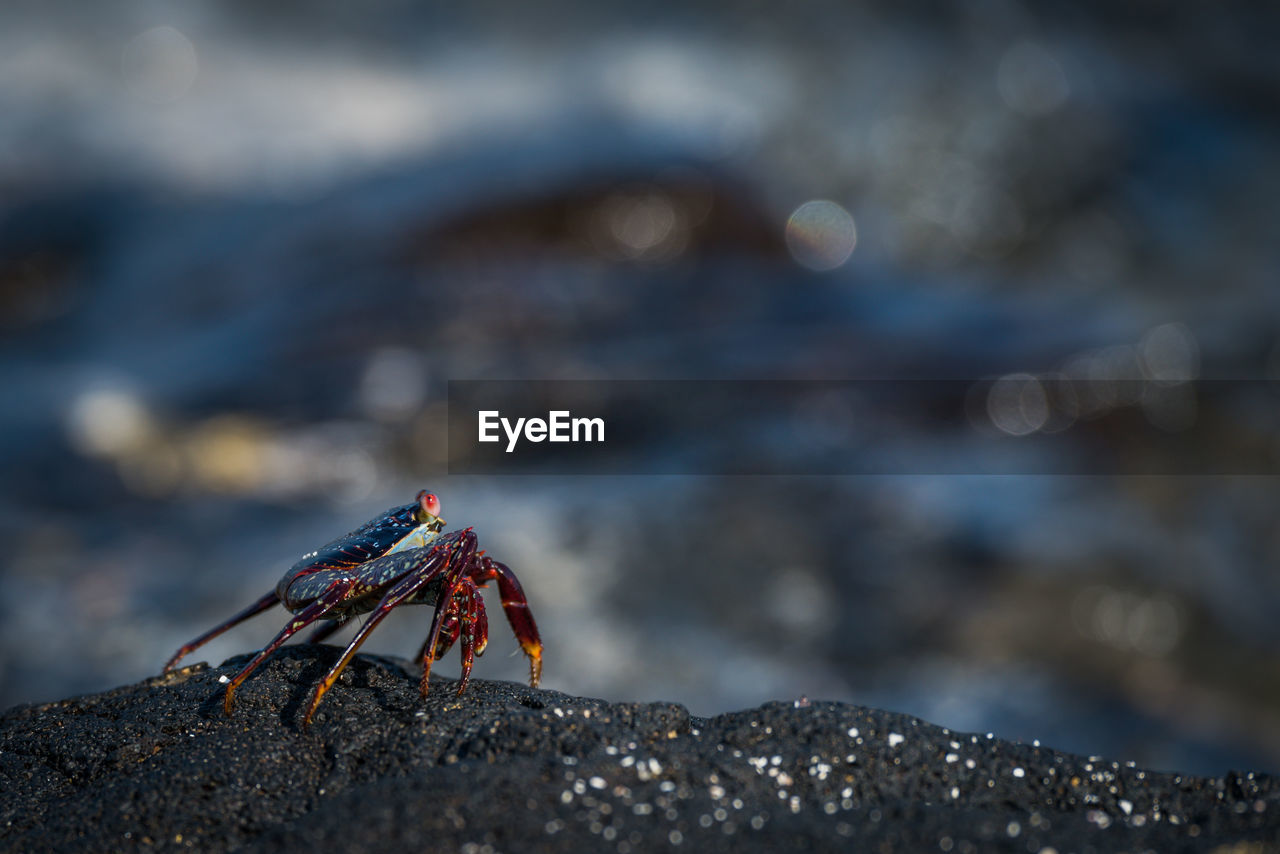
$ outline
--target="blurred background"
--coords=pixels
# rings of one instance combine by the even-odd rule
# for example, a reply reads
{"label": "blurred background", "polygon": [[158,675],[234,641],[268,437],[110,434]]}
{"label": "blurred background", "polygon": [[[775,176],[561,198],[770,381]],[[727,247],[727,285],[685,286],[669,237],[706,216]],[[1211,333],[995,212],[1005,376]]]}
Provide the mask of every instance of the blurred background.
{"label": "blurred background", "polygon": [[[1220,445],[1280,453],[1276,401],[1247,396],[1198,407],[1195,386],[1210,378],[1280,380],[1280,60],[1276,9],[1221,12],[1204,5],[980,2],[946,11],[921,3],[706,4],[665,14],[625,3],[458,3],[13,2],[0,9],[0,529],[0,706],[57,699],[155,675],[174,648],[268,591],[298,556],[427,486],[522,578],[546,642],[546,687],[613,699],[679,701],[701,716],[804,695],[910,712],[937,723],[1180,771],[1280,770],[1280,504],[1274,477],[448,477],[444,444],[448,379],[988,379],[982,429],[1017,438],[1049,428],[1105,444],[1114,420],[1140,418],[1168,433],[1207,425]],[[859,413],[835,400],[813,424],[760,445],[764,456],[810,441],[856,456]],[[1117,384],[1064,422],[1047,417],[1028,379],[1052,374]],[[386,621],[364,650],[408,656],[426,631],[431,612],[407,608]],[[191,656],[216,663],[264,644],[282,624],[283,611],[260,616]],[[524,679],[526,668],[500,619],[478,677]]]}

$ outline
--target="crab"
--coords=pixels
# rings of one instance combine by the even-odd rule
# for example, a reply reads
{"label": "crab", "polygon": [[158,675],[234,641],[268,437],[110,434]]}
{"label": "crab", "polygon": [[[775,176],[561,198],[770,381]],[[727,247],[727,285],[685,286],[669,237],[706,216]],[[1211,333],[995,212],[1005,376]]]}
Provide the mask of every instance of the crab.
{"label": "crab", "polygon": [[391,508],[355,530],[300,558],[270,593],[180,648],[165,665],[164,673],[172,671],[186,655],[240,623],[280,603],[295,615],[284,627],[227,685],[223,705],[225,714],[232,714],[236,691],[255,669],[294,634],[323,620],[307,642],[320,643],[358,614],[371,614],[314,690],[302,724],[308,727],[320,701],[372,630],[397,606],[407,604],[435,604],[430,630],[417,656],[422,662],[421,694],[427,695],[432,662],[443,657],[455,643],[461,641],[461,672],[458,695],[467,687],[475,658],[483,653],[488,640],[488,621],[479,589],[495,580],[506,618],[530,665],[530,684],[536,688],[540,680],[542,643],[522,587],[511,569],[480,551],[472,527],[444,534],[439,497],[423,489],[412,503]]}

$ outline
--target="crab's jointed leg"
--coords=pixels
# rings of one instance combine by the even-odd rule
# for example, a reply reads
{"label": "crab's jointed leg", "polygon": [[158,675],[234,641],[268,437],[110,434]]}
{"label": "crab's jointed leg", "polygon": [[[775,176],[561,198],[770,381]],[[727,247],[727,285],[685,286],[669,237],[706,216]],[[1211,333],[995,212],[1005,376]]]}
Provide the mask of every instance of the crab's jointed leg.
{"label": "crab's jointed leg", "polygon": [[[462,631],[462,623],[456,602],[450,604],[450,607],[443,620],[439,639],[433,656],[433,660],[441,660],[459,639]],[[424,640],[419,649],[415,660],[422,661],[428,654],[428,643],[430,639],[430,634]]]}
{"label": "crab's jointed leg", "polygon": [[469,577],[464,576],[461,581],[462,600],[461,637],[461,674],[457,691],[459,696],[463,693],[469,681],[475,657],[483,651],[483,644],[479,636],[480,620],[485,619],[483,602],[476,585]]}
{"label": "crab's jointed leg", "polygon": [[279,599],[276,593],[272,591],[250,606],[181,647],[169,660],[163,668],[162,673],[167,673],[175,668],[180,661],[191,652],[240,623],[262,612],[279,603]]}
{"label": "crab's jointed leg", "polygon": [[[329,670],[314,691],[303,723],[304,727],[308,725],[323,696],[334,683],[357,650],[376,626],[396,607],[436,579],[456,558],[461,551],[463,555],[463,565],[470,560],[475,544],[473,538],[469,544],[465,541],[452,549],[443,544],[432,548],[389,589],[344,651],[341,657]],[[368,566],[373,567],[378,561],[372,561]]]}
{"label": "crab's jointed leg", "polygon": [[479,592],[478,586],[473,583],[470,591],[474,597],[475,609],[475,625],[474,629],[475,645],[475,656],[482,656],[487,646],[489,629],[487,615],[483,600]]}
{"label": "crab's jointed leg", "polygon": [[[474,603],[474,613],[469,617],[474,623],[473,643],[475,656],[481,656],[487,646],[488,634],[488,622],[483,600],[479,593],[479,588],[470,577],[464,576],[464,580],[442,619],[442,625],[433,658],[435,660],[442,660],[463,635],[464,619],[468,614],[464,609],[469,601]],[[417,653],[416,660],[422,661],[428,654],[429,635],[423,642]]]}
{"label": "crab's jointed leg", "polygon": [[229,716],[232,712],[235,691],[262,661],[279,647],[294,634],[319,619],[342,603],[357,585],[357,579],[346,577],[333,581],[326,589],[324,593],[311,604],[301,610],[289,621],[272,642],[258,652],[255,656],[231,681],[227,687],[224,702],[224,713]]}
{"label": "crab's jointed leg", "polygon": [[[437,598],[437,604],[428,637],[422,649],[435,653],[441,641],[441,632],[446,616],[455,616],[453,602],[474,565],[476,537],[469,527],[460,533],[461,552],[465,548],[464,560],[452,560],[445,571],[443,584]],[[430,674],[434,656],[423,654],[423,673],[420,689],[424,697],[428,692]],[[469,676],[470,664],[464,659],[463,685]],[[460,617],[464,624],[462,628],[464,635],[468,628],[474,631],[474,626],[467,627],[465,614]]]}
{"label": "crab's jointed leg", "polygon": [[535,688],[539,683],[542,669],[541,656],[542,646],[537,628],[521,585],[512,571],[504,564],[481,554],[477,559],[478,571],[472,573],[472,579],[482,583],[490,579],[496,580],[503,609],[512,630],[530,663],[530,683]]}

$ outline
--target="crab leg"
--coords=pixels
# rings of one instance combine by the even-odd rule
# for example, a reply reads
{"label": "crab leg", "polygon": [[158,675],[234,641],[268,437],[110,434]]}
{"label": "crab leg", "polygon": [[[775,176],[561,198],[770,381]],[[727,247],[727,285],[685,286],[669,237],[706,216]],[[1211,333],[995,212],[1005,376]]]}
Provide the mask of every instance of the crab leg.
{"label": "crab leg", "polygon": [[476,562],[478,566],[471,577],[477,581],[496,580],[504,612],[515,636],[530,662],[530,681],[533,688],[538,685],[541,675],[541,656],[542,646],[537,628],[521,585],[508,566],[481,554]]}
{"label": "crab leg", "polygon": [[[462,637],[465,615],[471,615],[467,618],[475,622],[475,628],[473,633],[474,653],[477,658],[482,655],[487,646],[488,634],[488,621],[483,599],[479,592],[479,587],[469,578],[465,576],[458,593],[450,603],[448,610],[443,618],[440,634],[433,657],[434,661],[443,659],[456,642]],[[428,651],[429,636],[418,649],[417,660],[424,660]],[[462,610],[468,602],[473,603],[474,608],[473,612]]]}
{"label": "crab leg", "polygon": [[464,615],[462,619],[461,644],[461,674],[457,694],[461,695],[467,686],[478,650],[478,639],[479,623],[483,613],[483,603],[475,583],[464,575],[461,585],[464,593],[465,605]]}
{"label": "crab leg", "polygon": [[277,649],[294,634],[319,619],[343,602],[357,584],[356,578],[341,578],[332,582],[321,596],[310,605],[300,611],[285,626],[271,643],[258,652],[255,656],[231,681],[227,687],[224,702],[224,713],[230,717],[232,711],[235,691],[266,657]]}
{"label": "crab leg", "polygon": [[344,651],[341,657],[329,670],[314,691],[303,723],[304,727],[308,726],[315,711],[324,695],[335,682],[351,658],[376,626],[395,608],[434,580],[462,553],[462,559],[457,562],[464,566],[469,562],[474,551],[475,543],[473,537],[469,542],[464,539],[462,545],[449,549],[438,546],[432,548],[421,560],[417,567],[411,569],[398,581],[392,585]]}
{"label": "crab leg", "polygon": [[216,626],[180,648],[169,660],[163,668],[162,673],[167,673],[175,668],[180,661],[187,655],[204,644],[242,622],[260,613],[279,603],[279,599],[276,593],[273,591],[224,622]]}
{"label": "crab leg", "polygon": [[[457,641],[460,636],[462,625],[461,619],[456,612],[456,605],[451,605],[450,610],[444,618],[439,641],[433,657],[436,661],[442,659]],[[416,660],[423,660],[427,655],[427,647],[429,636],[423,642],[418,651]]]}
{"label": "crab leg", "polygon": [[476,588],[475,593],[476,612],[475,621],[475,634],[476,640],[475,653],[477,657],[482,655],[487,647],[488,637],[488,621],[483,599]]}
{"label": "crab leg", "polygon": [[[461,532],[459,551],[466,551],[462,559],[451,561],[445,575],[444,582],[437,600],[437,605],[424,649],[434,653],[440,640],[440,634],[446,613],[450,610],[449,606],[472,568],[475,555],[476,537],[469,527]],[[423,697],[428,693],[429,681],[434,655],[423,655],[423,673],[420,690]]]}

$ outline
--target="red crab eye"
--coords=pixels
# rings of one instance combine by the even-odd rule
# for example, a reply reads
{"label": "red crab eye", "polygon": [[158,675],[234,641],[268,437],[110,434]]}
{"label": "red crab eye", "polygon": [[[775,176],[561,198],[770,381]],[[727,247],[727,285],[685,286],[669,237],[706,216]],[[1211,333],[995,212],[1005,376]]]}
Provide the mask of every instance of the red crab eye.
{"label": "red crab eye", "polygon": [[417,501],[424,512],[433,516],[440,516],[441,512],[441,503],[436,495],[423,490],[417,495]]}

